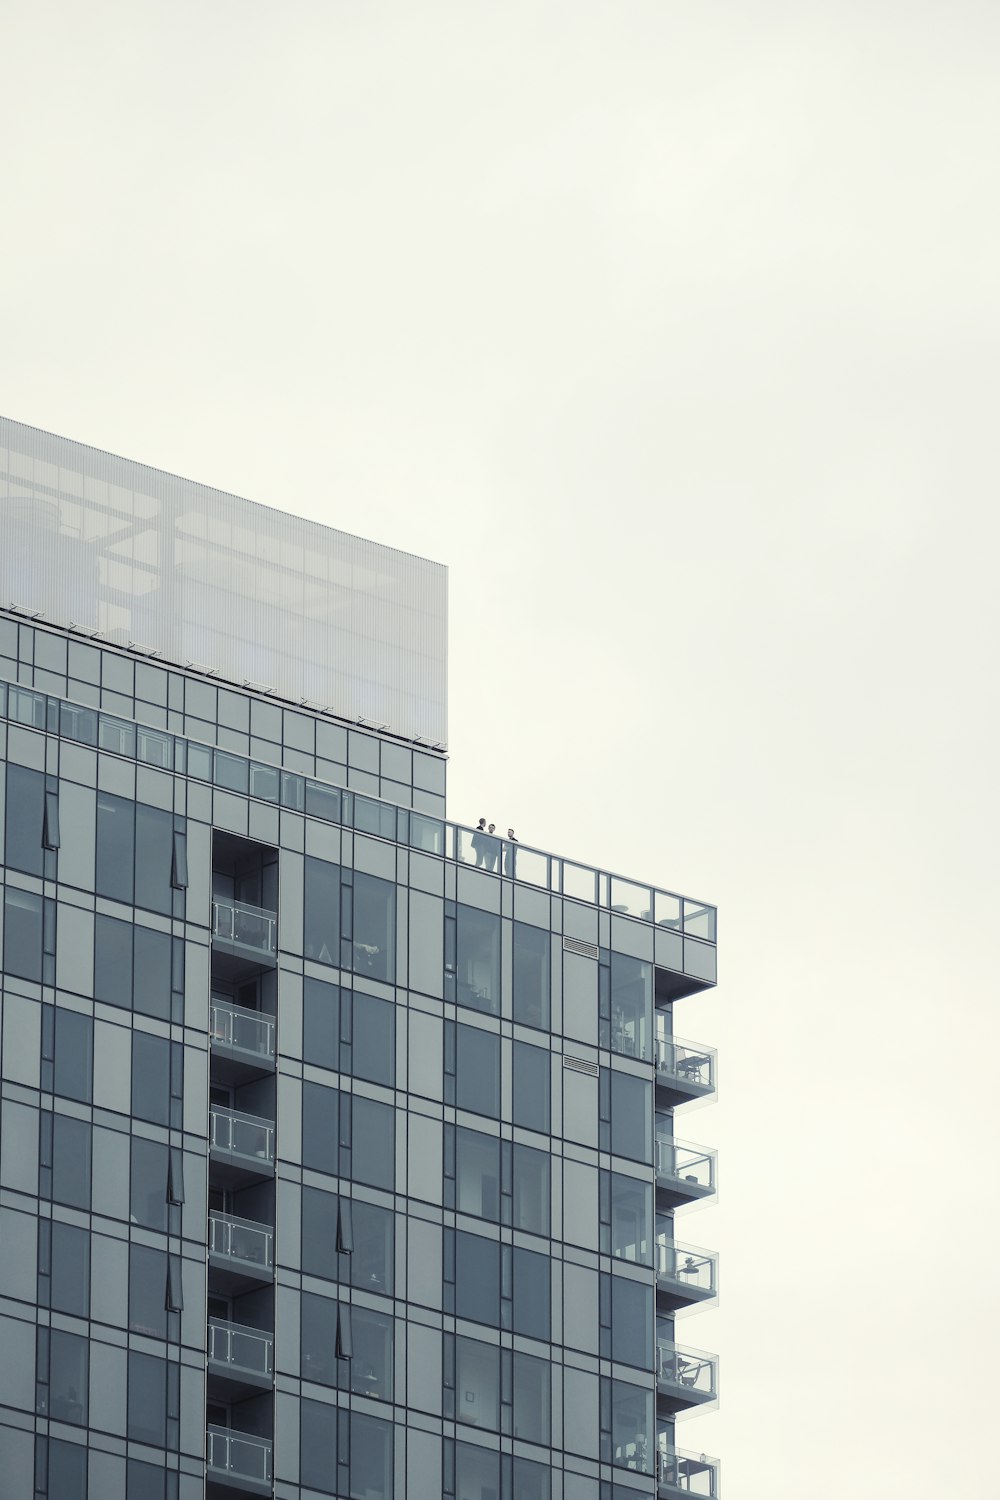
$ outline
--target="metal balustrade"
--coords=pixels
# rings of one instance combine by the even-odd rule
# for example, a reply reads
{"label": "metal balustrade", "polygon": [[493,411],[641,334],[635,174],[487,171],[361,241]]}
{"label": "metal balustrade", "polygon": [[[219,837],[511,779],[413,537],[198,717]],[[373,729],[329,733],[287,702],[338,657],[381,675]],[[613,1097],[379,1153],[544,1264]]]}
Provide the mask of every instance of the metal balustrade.
{"label": "metal balustrade", "polygon": [[664,1446],[657,1451],[657,1495],[663,1500],[689,1500],[691,1496],[702,1500],[721,1500],[719,1461],[707,1455]]}
{"label": "metal balustrade", "polygon": [[713,1092],[716,1087],[716,1054],[714,1049],[673,1038],[657,1036],[655,1042],[656,1075],[658,1081],[678,1086],[681,1091],[700,1092]]}
{"label": "metal balustrade", "polygon": [[662,1341],[657,1341],[657,1386],[660,1393],[670,1395],[676,1408],[703,1404],[716,1399],[718,1392],[718,1363],[716,1355]]}
{"label": "metal balustrade", "polygon": [[251,1158],[274,1165],[274,1122],[266,1119],[244,1114],[213,1104],[210,1110],[210,1137],[211,1149],[247,1158]]}
{"label": "metal balustrade", "polygon": [[264,1377],[273,1376],[273,1334],[253,1328],[211,1317],[208,1324],[208,1359],[210,1363],[226,1366],[236,1372],[247,1372]]}
{"label": "metal balustrade", "polygon": [[674,1186],[679,1195],[695,1198],[704,1197],[716,1191],[716,1152],[710,1148],[695,1145],[659,1134],[656,1141],[656,1171],[658,1183]]}
{"label": "metal balustrade", "polygon": [[275,1055],[275,1024],[273,1018],[214,997],[211,1006],[211,1039],[213,1044],[232,1048],[263,1059],[273,1060]]}
{"label": "metal balustrade", "polygon": [[210,1425],[207,1429],[206,1461],[209,1471],[237,1477],[262,1485],[270,1485],[272,1478],[272,1444],[270,1440],[239,1432],[232,1429]]}
{"label": "metal balustrade", "polygon": [[273,1271],[273,1231],[269,1226],[212,1211],[209,1217],[209,1249],[211,1254],[246,1263],[268,1271]]}
{"label": "metal balustrade", "polygon": [[673,1291],[678,1301],[703,1301],[717,1294],[718,1258],[715,1252],[677,1243],[665,1236],[658,1236],[655,1247],[655,1259],[658,1287],[666,1287]]}
{"label": "metal balustrade", "polygon": [[277,913],[241,902],[214,896],[212,904],[212,932],[214,938],[233,943],[245,948],[252,949],[273,958],[277,950]]}

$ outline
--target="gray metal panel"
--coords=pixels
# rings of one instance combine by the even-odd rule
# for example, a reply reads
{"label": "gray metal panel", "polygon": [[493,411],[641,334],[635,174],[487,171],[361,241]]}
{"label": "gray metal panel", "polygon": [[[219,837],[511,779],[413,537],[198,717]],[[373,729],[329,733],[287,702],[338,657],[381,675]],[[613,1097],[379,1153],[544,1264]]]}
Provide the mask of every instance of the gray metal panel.
{"label": "gray metal panel", "polygon": [[116,644],[147,646],[175,663],[197,663],[230,680],[268,686],[282,696],[390,729],[403,736],[444,746],[447,738],[447,571],[443,566],[0,417],[0,603],[40,610],[51,620],[100,632]]}

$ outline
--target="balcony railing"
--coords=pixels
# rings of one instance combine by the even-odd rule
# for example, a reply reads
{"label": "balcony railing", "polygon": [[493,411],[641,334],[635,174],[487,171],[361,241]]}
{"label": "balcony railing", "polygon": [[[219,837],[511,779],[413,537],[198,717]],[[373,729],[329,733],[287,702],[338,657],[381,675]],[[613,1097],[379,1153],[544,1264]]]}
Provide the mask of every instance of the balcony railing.
{"label": "balcony railing", "polygon": [[270,1440],[238,1432],[229,1428],[209,1426],[207,1430],[207,1466],[209,1471],[243,1479],[262,1486],[272,1484],[272,1444]]}
{"label": "balcony railing", "polygon": [[210,1254],[228,1258],[235,1262],[241,1262],[269,1271],[273,1271],[273,1230],[265,1225],[223,1214],[212,1212],[210,1216],[209,1235]]}
{"label": "balcony railing", "polygon": [[721,1500],[719,1461],[706,1455],[673,1448],[663,1447],[657,1451],[657,1494],[663,1500],[688,1500],[692,1497],[697,1497],[701,1500]]}
{"label": "balcony railing", "polygon": [[277,918],[274,912],[244,903],[217,897],[212,902],[213,937],[257,951],[270,957],[275,957],[277,945]]}
{"label": "balcony railing", "polygon": [[705,1404],[716,1399],[718,1388],[718,1364],[716,1355],[658,1340],[657,1347],[657,1390],[671,1397],[676,1407]]}
{"label": "balcony railing", "polygon": [[657,1081],[679,1088],[681,1092],[689,1092],[693,1095],[713,1092],[716,1086],[716,1055],[715,1050],[677,1039],[658,1036],[655,1040],[656,1070]]}
{"label": "balcony railing", "polygon": [[265,1162],[273,1166],[274,1158],[274,1122],[266,1119],[236,1112],[220,1106],[212,1105],[210,1112],[211,1133],[210,1138],[212,1150]]}
{"label": "balcony railing", "polygon": [[657,1285],[672,1289],[681,1301],[703,1301],[717,1293],[718,1259],[715,1252],[677,1243],[665,1237],[658,1237],[655,1249]]}
{"label": "balcony railing", "polygon": [[232,1048],[262,1059],[273,1060],[275,1055],[275,1024],[272,1018],[219,999],[213,998],[211,1006],[211,1039],[213,1044]]}
{"label": "balcony railing", "polygon": [[712,1149],[680,1141],[674,1138],[659,1135],[656,1142],[656,1171],[658,1183],[672,1188],[683,1197],[694,1199],[708,1196],[716,1191],[716,1152]]}
{"label": "balcony railing", "polygon": [[273,1334],[250,1327],[212,1318],[208,1324],[208,1359],[210,1363],[224,1366],[236,1373],[244,1372],[263,1377],[273,1376]]}

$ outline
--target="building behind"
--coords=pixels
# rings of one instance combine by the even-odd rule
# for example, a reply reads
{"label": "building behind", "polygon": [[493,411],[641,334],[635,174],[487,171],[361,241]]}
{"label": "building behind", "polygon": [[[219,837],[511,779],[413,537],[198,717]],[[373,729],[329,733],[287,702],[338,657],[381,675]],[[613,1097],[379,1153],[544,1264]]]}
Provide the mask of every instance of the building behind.
{"label": "building behind", "polygon": [[716,1257],[676,1237],[674,1215],[714,1197],[715,1155],[674,1135],[674,1111],[714,1095],[715,1053],[676,1038],[674,1007],[715,982],[714,908],[547,852],[487,838],[445,819],[445,570],[8,421],[0,421],[0,849],[3,863],[0,1166],[0,1494],[11,1500],[170,1500],[273,1494],[286,1500],[613,1500],[720,1495],[717,1461],[677,1445],[675,1419],[715,1402],[717,1362],[675,1333],[675,1319],[715,1300]]}

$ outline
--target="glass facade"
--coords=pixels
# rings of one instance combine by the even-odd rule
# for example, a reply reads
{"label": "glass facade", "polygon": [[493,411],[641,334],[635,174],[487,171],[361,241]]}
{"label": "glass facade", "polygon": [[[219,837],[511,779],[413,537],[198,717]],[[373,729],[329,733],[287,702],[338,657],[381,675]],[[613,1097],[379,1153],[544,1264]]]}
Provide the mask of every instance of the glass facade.
{"label": "glass facade", "polygon": [[542,852],[484,840],[444,820],[444,762],[426,750],[341,726],[164,664],[0,611],[0,826],[3,981],[0,1070],[0,1468],[12,1500],[182,1500],[235,1494],[354,1500],[619,1500],[638,1495],[718,1497],[719,1465],[676,1446],[675,1421],[716,1399],[716,1360],[676,1340],[676,1317],[715,1297],[716,1257],[675,1239],[674,1217],[715,1191],[714,1154],[674,1138],[673,1113],[715,1090],[715,1053],[674,1037],[674,1005],[715,982],[715,913],[711,907]]}

